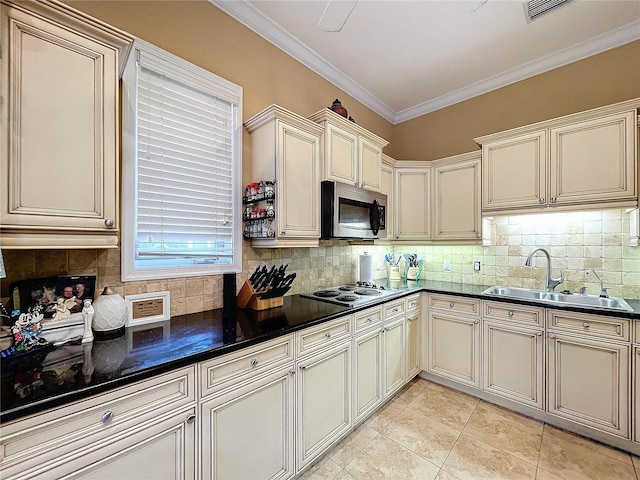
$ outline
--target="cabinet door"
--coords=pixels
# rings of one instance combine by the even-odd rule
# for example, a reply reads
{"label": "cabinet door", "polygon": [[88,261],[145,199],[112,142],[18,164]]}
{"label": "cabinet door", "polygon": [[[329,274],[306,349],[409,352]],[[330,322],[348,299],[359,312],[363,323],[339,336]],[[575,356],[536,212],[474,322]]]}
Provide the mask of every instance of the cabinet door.
{"label": "cabinet door", "polygon": [[562,334],[555,332],[548,332],[548,413],[585,425],[629,439],[628,413],[630,393],[629,346]]}
{"label": "cabinet door", "polygon": [[482,145],[482,210],[493,210],[539,206],[546,202],[546,184],[547,134],[545,130]]}
{"label": "cabinet door", "polygon": [[601,118],[550,129],[550,203],[557,204],[615,201],[628,199],[633,200],[637,199],[635,154],[636,150],[636,119],[635,110]]}
{"label": "cabinet door", "polygon": [[405,334],[405,316],[399,316],[398,318],[390,322],[384,324],[383,331],[383,369],[384,389],[385,399],[401,388],[406,382],[406,367]]}
{"label": "cabinet door", "polygon": [[[24,240],[28,246],[50,247],[81,246],[96,248],[117,246],[118,196],[117,167],[118,66],[116,49],[73,30],[3,5],[1,17],[1,28],[3,32],[1,93],[4,100],[3,129],[0,176],[3,194],[0,198],[0,224],[11,232],[2,239],[5,247]],[[69,235],[66,240],[41,230],[49,228]],[[28,239],[19,234],[34,227]]]}
{"label": "cabinet door", "polygon": [[394,184],[393,167],[390,166],[383,163],[381,167],[381,185],[380,192],[387,195],[386,216],[386,240],[392,240],[395,234],[394,225]]}
{"label": "cabinet door", "polygon": [[434,179],[434,202],[433,217],[434,225],[432,233],[434,239],[475,239],[481,237],[481,192],[480,159],[472,161],[434,167],[433,171]]}
{"label": "cabinet door", "polygon": [[359,142],[359,184],[362,188],[378,192],[381,190],[382,182],[381,176],[382,154],[382,148],[376,144],[369,141],[364,138],[360,137]]}
{"label": "cabinet door", "polygon": [[430,313],[428,319],[428,331],[427,370],[432,373],[449,378],[458,382],[479,388],[479,322],[478,318],[435,313]]}
{"label": "cabinet door", "polygon": [[640,442],[640,417],[639,419],[640,411],[640,346],[633,346],[633,404],[632,409],[633,427],[633,440],[636,442]]}
{"label": "cabinet door", "polygon": [[276,218],[278,225],[277,236],[286,238],[293,237],[313,237],[318,238],[320,234],[319,223],[320,205],[319,191],[320,181],[320,136],[281,121],[278,124],[278,134],[279,138],[277,160],[276,205]]}
{"label": "cabinet door", "polygon": [[406,380],[408,381],[420,373],[421,369],[420,364],[420,357],[421,333],[420,310],[407,313],[406,324],[406,369],[407,375]]}
{"label": "cabinet door", "polygon": [[494,394],[540,409],[544,408],[543,388],[544,384],[544,358],[543,351],[544,337],[541,329],[520,328],[515,326],[485,321],[483,323],[483,389]]}
{"label": "cabinet door", "polygon": [[353,384],[354,408],[354,425],[358,423],[365,418],[383,402],[382,379],[382,359],[383,355],[382,332],[379,326],[371,331],[358,336],[354,339]]}
{"label": "cabinet door", "polygon": [[429,200],[431,192],[430,177],[430,168],[398,168],[396,172],[395,193],[396,203],[394,211],[395,219],[395,239],[402,240],[425,240],[430,238],[430,215]]}
{"label": "cabinet door", "polygon": [[92,443],[85,449],[78,450],[77,454],[52,464],[45,464],[41,470],[24,471],[10,477],[2,476],[4,480],[35,478],[43,480],[66,478],[93,480],[112,480],[117,478],[154,479],[164,479],[187,480],[196,478],[195,451],[195,407],[188,410],[183,410],[150,422],[144,422],[129,430],[106,438],[102,441]]}
{"label": "cabinet door", "polygon": [[358,136],[327,122],[325,125],[325,175],[327,179],[349,184],[352,185],[357,185],[359,181],[358,176],[358,151],[359,147]]}
{"label": "cabinet door", "polygon": [[293,382],[295,370],[290,365],[279,368],[265,377],[223,395],[210,397],[201,404],[201,424],[202,478],[211,479],[280,479],[289,478],[294,475],[294,438],[293,434],[294,416],[294,393]]}
{"label": "cabinet door", "polygon": [[297,472],[301,470],[323,453],[336,441],[349,431],[352,425],[351,408],[351,340],[329,349],[303,359],[298,362],[297,379],[297,420],[296,424],[297,462]]}

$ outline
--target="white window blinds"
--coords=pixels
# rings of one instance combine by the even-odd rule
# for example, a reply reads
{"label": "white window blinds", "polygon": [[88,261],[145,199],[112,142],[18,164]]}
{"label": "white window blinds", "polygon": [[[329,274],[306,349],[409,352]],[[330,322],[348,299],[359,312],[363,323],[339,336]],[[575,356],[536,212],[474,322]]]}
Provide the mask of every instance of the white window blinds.
{"label": "white window blinds", "polygon": [[[238,130],[238,102],[224,89],[209,88],[205,79],[193,75],[190,70],[180,71],[174,62],[168,63],[144,51],[137,51],[135,93],[135,132],[133,144],[135,163],[131,184],[133,191],[128,193],[134,213],[131,224],[133,228],[129,256],[133,256],[133,271],[163,269],[165,276],[185,275],[185,270],[194,270],[193,274],[216,273],[233,270],[241,253],[238,191],[238,162],[240,143],[236,137]],[[167,274],[167,269],[175,269],[174,275]]]}

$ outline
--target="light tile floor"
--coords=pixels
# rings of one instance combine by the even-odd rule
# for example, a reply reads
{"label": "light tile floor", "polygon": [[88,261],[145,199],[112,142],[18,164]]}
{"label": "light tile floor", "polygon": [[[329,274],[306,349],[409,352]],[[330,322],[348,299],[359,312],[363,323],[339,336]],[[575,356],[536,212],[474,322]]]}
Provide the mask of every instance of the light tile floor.
{"label": "light tile floor", "polygon": [[371,480],[380,479],[403,480],[407,479],[432,480],[517,480],[522,479],[545,480],[640,480],[640,458],[562,430],[456,391],[416,377],[397,396],[346,438],[301,477],[305,480]]}

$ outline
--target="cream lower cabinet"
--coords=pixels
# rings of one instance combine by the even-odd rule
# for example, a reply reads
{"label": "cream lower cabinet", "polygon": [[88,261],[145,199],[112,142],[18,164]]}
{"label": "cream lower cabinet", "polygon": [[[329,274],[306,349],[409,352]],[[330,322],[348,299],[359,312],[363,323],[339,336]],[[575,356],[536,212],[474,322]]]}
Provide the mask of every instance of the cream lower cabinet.
{"label": "cream lower cabinet", "polygon": [[0,5],[0,18],[2,34],[0,93],[3,100],[0,163],[0,226],[0,242],[3,248],[114,248],[118,245],[119,190],[118,168],[118,98],[119,54],[124,60],[132,38],[61,3],[29,2],[3,0]]}
{"label": "cream lower cabinet", "polygon": [[69,405],[5,424],[0,427],[1,470],[3,479],[46,479],[71,478],[104,479],[122,478],[124,471],[129,478],[178,479],[196,479],[196,400],[194,367],[187,367]]}
{"label": "cream lower cabinet", "polygon": [[419,301],[419,295],[414,295],[406,298],[406,323],[405,330],[406,336],[405,343],[406,369],[406,381],[408,381],[420,373],[421,369],[421,358],[420,360],[422,342],[421,341],[422,333],[421,329],[422,325]]}
{"label": "cream lower cabinet", "polygon": [[214,395],[201,403],[201,424],[202,478],[223,480],[232,479],[282,479],[291,478],[295,473],[294,438],[294,393],[295,371],[293,364],[279,367],[249,383],[220,395]]}
{"label": "cream lower cabinet", "polygon": [[633,392],[632,411],[633,427],[633,440],[636,442],[640,442],[640,345],[634,345],[632,354],[633,356],[632,362],[633,374],[632,382]]}
{"label": "cream lower cabinet", "polygon": [[382,370],[383,366],[383,343],[382,320],[382,307],[375,307],[354,315],[353,366],[353,399],[354,409],[353,413],[354,425],[358,424],[381,405],[384,399]]}
{"label": "cream lower cabinet", "polygon": [[545,370],[544,346],[545,342],[544,329],[545,313],[543,308],[499,302],[482,301],[483,318],[482,337],[482,386],[483,390],[540,410],[545,408],[544,394]]}
{"label": "cream lower cabinet", "polygon": [[548,366],[548,405],[547,410],[550,414],[624,438],[630,438],[629,413],[631,394],[630,355],[631,351],[630,340],[630,320],[624,318],[557,311],[547,309]]}
{"label": "cream lower cabinet", "polygon": [[275,218],[273,222],[274,238],[251,238],[251,246],[268,248],[287,247],[307,247],[318,246],[320,234],[320,169],[323,129],[315,123],[273,104],[244,123],[246,128],[251,135],[252,154],[245,173],[246,181],[275,180]]}
{"label": "cream lower cabinet", "polygon": [[300,359],[297,364],[296,381],[297,386],[296,441],[297,471],[304,469],[336,441],[349,432],[352,426],[351,403],[351,352],[352,346],[350,340],[341,342],[335,346]]}
{"label": "cream lower cabinet", "polygon": [[479,300],[441,295],[429,295],[429,311],[427,321],[427,362],[426,371],[468,385],[476,387],[480,387],[480,333]]}

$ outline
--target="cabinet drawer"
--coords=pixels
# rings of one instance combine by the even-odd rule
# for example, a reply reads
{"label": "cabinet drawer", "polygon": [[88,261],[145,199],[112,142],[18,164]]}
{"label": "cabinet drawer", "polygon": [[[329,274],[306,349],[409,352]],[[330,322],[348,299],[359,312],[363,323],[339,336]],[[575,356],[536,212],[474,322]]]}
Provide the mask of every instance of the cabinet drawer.
{"label": "cabinet drawer", "polygon": [[387,320],[403,314],[405,313],[405,299],[403,299],[387,303],[383,305],[384,313],[384,319]]}
{"label": "cabinet drawer", "polygon": [[489,319],[505,321],[544,326],[544,308],[532,307],[506,303],[483,301],[483,317]]}
{"label": "cabinet drawer", "polygon": [[296,343],[298,356],[307,354],[323,348],[333,346],[342,341],[351,339],[351,316],[349,315],[297,332],[297,339]]}
{"label": "cabinet drawer", "polygon": [[370,309],[354,314],[354,329],[355,333],[366,330],[376,325],[380,325],[382,321],[382,307],[375,307]]}
{"label": "cabinet drawer", "polygon": [[6,473],[16,467],[21,469],[23,464],[43,464],[72,455],[108,437],[147,420],[160,417],[166,413],[195,402],[195,367],[191,366],[131,385],[66,406],[3,425],[0,429],[0,470]]}
{"label": "cabinet drawer", "polygon": [[430,295],[429,298],[428,308],[431,309],[440,310],[464,314],[479,315],[480,311],[480,301],[476,299],[458,296],[438,295]]}
{"label": "cabinet drawer", "polygon": [[419,293],[418,295],[414,295],[407,297],[406,298],[406,308],[407,312],[410,312],[419,308]]}
{"label": "cabinet drawer", "polygon": [[292,362],[294,358],[293,335],[287,335],[267,342],[207,361],[200,363],[199,369],[201,396],[203,397],[230,386],[235,386],[244,381],[271,368],[288,362]]}
{"label": "cabinet drawer", "polygon": [[630,341],[630,320],[622,318],[601,316],[568,312],[560,312],[553,310],[548,310],[547,315],[548,321],[547,328],[568,333],[576,333],[585,334],[600,338],[624,341]]}

